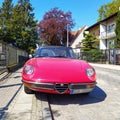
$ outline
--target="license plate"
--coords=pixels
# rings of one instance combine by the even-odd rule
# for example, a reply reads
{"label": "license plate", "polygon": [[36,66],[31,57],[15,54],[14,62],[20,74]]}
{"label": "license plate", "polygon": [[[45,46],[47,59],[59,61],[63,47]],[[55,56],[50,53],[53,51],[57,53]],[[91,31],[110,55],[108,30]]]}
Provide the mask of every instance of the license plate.
{"label": "license plate", "polygon": [[82,93],[82,90],[78,89],[79,90],[70,90],[70,94],[75,94]]}

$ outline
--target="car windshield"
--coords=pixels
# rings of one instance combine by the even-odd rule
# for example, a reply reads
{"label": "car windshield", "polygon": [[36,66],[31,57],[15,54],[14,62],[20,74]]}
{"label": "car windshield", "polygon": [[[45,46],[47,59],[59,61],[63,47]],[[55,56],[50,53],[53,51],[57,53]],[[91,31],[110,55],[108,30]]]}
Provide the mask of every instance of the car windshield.
{"label": "car windshield", "polygon": [[39,48],[36,53],[35,56],[36,57],[53,57],[66,58],[75,58],[75,55],[72,49],[73,48],[61,47],[41,47],[43,48]]}

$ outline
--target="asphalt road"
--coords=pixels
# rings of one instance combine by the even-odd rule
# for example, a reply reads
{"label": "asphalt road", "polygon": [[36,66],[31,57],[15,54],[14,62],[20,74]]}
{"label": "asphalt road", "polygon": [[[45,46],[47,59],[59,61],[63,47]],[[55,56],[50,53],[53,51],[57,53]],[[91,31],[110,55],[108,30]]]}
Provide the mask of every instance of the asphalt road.
{"label": "asphalt road", "polygon": [[49,120],[51,119],[51,115],[50,110],[48,104],[47,98],[49,99],[50,106],[52,111],[52,116],[54,120],[120,120],[120,80],[119,69],[115,70],[113,69],[115,68],[109,69],[108,69],[104,67],[95,66],[95,67],[97,74],[97,85],[93,91],[88,95],[82,95],[84,94],[76,95],[47,95],[47,97],[45,95],[37,93],[34,95],[26,95],[23,90],[23,88],[21,82],[21,69],[19,69],[6,78],[5,81],[0,84],[0,120],[40,120],[44,119],[45,120]]}
{"label": "asphalt road", "polygon": [[50,95],[49,97],[53,114],[55,120],[120,120],[120,91],[120,78],[119,71],[116,71],[104,69],[103,68],[95,67],[97,72],[97,83],[98,81],[96,88],[88,95],[65,95]]}

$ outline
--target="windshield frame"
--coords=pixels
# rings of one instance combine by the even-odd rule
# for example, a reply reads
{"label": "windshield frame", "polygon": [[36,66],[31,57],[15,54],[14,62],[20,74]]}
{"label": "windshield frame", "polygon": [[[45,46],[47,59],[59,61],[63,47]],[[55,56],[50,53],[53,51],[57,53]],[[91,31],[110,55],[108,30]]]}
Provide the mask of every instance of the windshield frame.
{"label": "windshield frame", "polygon": [[[66,58],[75,59],[75,55],[71,47],[56,46],[46,46],[44,47],[40,47],[36,52],[35,56],[34,57],[36,58],[43,57],[58,58]],[[46,55],[45,53],[46,51]]]}

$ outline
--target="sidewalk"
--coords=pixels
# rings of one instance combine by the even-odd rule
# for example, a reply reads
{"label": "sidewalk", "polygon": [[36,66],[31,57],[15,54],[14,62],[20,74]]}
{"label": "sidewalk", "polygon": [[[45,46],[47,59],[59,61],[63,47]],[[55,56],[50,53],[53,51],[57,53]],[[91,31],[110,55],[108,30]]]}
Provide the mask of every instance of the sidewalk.
{"label": "sidewalk", "polygon": [[43,94],[37,101],[35,94],[25,94],[23,85],[22,84],[21,77],[21,73],[22,69],[21,68],[11,73],[10,76],[8,76],[6,77],[5,82],[3,82],[4,80],[0,81],[0,115],[0,120],[37,120],[45,118],[48,118],[48,120],[51,120],[51,115],[49,110],[48,101],[47,103],[47,99]]}
{"label": "sidewalk", "polygon": [[32,120],[32,116],[30,115],[35,114],[35,111],[32,111],[32,107],[33,99],[34,95],[32,94],[29,95],[24,93],[23,87],[22,87],[19,93],[16,97],[15,99],[11,104],[9,108],[4,115],[2,119],[3,120]]}
{"label": "sidewalk", "polygon": [[22,72],[21,68],[20,68],[15,71],[10,73],[10,75],[6,77],[6,78],[1,81],[0,82],[0,99],[1,97],[0,102],[0,120],[20,120],[24,119],[26,120],[30,120],[32,107],[32,99],[33,95],[28,95],[24,93],[22,84],[21,79],[21,70]]}

